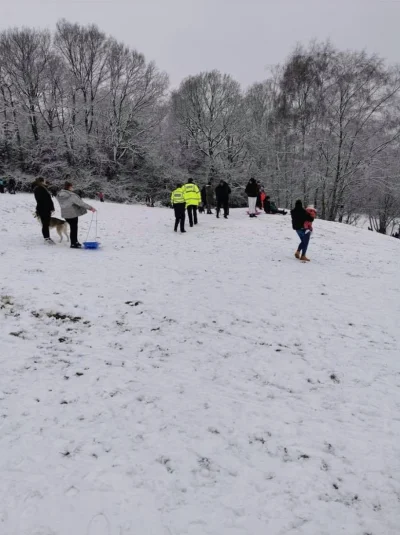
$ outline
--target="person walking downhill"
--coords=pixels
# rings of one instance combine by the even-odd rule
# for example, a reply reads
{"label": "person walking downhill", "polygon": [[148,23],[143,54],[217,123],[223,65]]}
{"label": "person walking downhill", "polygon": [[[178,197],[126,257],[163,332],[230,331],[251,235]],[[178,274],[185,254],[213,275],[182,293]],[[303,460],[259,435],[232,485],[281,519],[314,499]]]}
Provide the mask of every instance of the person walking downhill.
{"label": "person walking downhill", "polygon": [[291,211],[292,223],[293,228],[297,233],[301,241],[296,252],[294,256],[304,262],[309,262],[310,260],[306,255],[309,243],[311,232],[305,228],[308,222],[312,223],[314,221],[314,217],[304,209],[303,205],[301,200],[297,200],[295,204],[295,208]]}
{"label": "person walking downhill", "polygon": [[248,197],[249,215],[250,218],[254,218],[257,217],[256,214],[256,207],[257,199],[259,192],[259,188],[254,178],[251,178],[246,187],[245,192]]}
{"label": "person walking downhill", "polygon": [[185,199],[188,215],[190,227],[192,227],[198,223],[197,216],[197,209],[200,204],[201,200],[201,196],[200,191],[197,185],[193,183],[193,179],[189,178],[188,183],[183,186],[185,194]]}
{"label": "person walking downhill", "polygon": [[175,190],[171,194],[171,202],[174,209],[175,215],[175,222],[174,231],[177,232],[179,224],[181,233],[185,233],[186,232],[184,228],[185,220],[186,207],[185,196],[185,192],[184,188],[182,184],[178,184]]}
{"label": "person walking downhill", "polygon": [[225,181],[221,180],[215,191],[216,195],[217,207],[216,212],[216,216],[218,219],[222,207],[224,211],[224,218],[227,219],[229,214],[229,197],[231,193],[231,189]]}
{"label": "person walking downhill", "polygon": [[92,212],[96,212],[95,208],[85,203],[73,190],[73,186],[71,182],[67,181],[65,184],[64,189],[58,193],[57,198],[61,208],[61,215],[68,223],[70,227],[70,236],[71,248],[77,249],[82,247],[78,240],[78,217],[86,214],[88,210]]}
{"label": "person walking downhill", "polygon": [[52,212],[55,210],[51,195],[46,187],[45,178],[39,177],[36,182],[36,185],[34,189],[34,194],[37,204],[36,211],[36,215],[40,218],[42,225],[42,234],[45,241],[48,244],[55,245],[54,241],[50,237],[50,232],[49,228],[51,216]]}

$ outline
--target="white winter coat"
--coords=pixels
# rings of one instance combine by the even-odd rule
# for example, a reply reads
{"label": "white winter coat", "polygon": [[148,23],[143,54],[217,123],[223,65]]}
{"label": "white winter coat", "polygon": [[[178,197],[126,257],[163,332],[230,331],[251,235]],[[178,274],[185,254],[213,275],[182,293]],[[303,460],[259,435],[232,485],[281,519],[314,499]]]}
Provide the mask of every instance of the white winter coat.
{"label": "white winter coat", "polygon": [[61,216],[65,219],[70,219],[78,217],[86,214],[88,210],[92,210],[92,207],[84,202],[77,194],[71,191],[67,190],[62,190],[57,194],[57,199],[60,205],[61,209]]}

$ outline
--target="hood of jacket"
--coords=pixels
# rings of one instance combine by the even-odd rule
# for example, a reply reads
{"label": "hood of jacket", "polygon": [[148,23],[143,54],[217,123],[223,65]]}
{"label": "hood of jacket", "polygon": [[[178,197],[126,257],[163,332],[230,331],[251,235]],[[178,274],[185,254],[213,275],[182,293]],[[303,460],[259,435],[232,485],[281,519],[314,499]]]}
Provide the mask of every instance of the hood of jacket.
{"label": "hood of jacket", "polygon": [[85,204],[80,197],[75,193],[71,191],[67,190],[61,190],[57,196],[58,201],[60,205],[62,217],[66,219],[78,217],[83,215],[87,213],[87,209],[91,207]]}
{"label": "hood of jacket", "polygon": [[57,196],[59,199],[64,200],[72,199],[72,197],[76,195],[74,192],[67,190],[64,189],[60,191]]}

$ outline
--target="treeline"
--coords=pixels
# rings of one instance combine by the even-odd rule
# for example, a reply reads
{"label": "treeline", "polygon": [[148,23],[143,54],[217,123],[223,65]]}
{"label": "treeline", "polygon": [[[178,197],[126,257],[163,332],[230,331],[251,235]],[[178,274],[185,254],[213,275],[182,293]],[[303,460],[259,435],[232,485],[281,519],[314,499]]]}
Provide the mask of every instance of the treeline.
{"label": "treeline", "polygon": [[388,67],[382,59],[359,52],[340,51],[328,43],[296,48],[284,65],[276,66],[269,79],[255,84],[245,91],[231,76],[214,71],[187,78],[175,92],[168,93],[168,77],[140,53],[109,37],[94,26],[85,27],[62,20],[53,33],[31,29],[11,29],[0,34],[0,157],[2,173],[30,177],[41,174],[57,184],[68,174],[90,195],[102,189],[115,200],[141,199],[149,192],[156,200],[167,201],[171,186],[190,175],[201,184],[207,181],[227,180],[232,185],[234,202],[239,205],[244,201],[243,186],[253,175],[281,207],[291,207],[297,197],[317,206],[320,217],[352,223],[361,214],[369,215],[371,227],[381,232],[391,232],[400,211],[400,73],[398,67]]}

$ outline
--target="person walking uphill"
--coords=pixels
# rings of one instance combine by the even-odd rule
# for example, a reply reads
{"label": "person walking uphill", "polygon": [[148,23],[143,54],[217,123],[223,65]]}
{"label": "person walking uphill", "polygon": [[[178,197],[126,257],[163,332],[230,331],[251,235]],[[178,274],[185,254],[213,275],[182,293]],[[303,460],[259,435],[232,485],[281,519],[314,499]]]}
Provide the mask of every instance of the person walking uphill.
{"label": "person walking uphill", "polygon": [[221,180],[215,191],[216,195],[217,207],[216,216],[218,219],[222,207],[224,211],[224,218],[227,219],[229,214],[229,197],[231,193],[231,189],[225,181]]}
{"label": "person walking uphill", "polygon": [[55,210],[51,195],[46,186],[45,179],[41,177],[37,179],[35,188],[34,189],[34,194],[37,204],[36,211],[36,215],[40,218],[42,225],[42,234],[44,239],[46,243],[50,244],[54,244],[53,240],[50,237],[50,233],[49,228],[51,217],[51,213]]}
{"label": "person walking uphill", "polygon": [[246,187],[245,192],[248,197],[249,212],[249,216],[252,218],[256,217],[256,207],[257,199],[259,192],[259,187],[254,178],[251,178]]}
{"label": "person walking uphill", "polygon": [[186,205],[185,198],[185,192],[184,188],[182,184],[178,184],[175,190],[171,194],[171,202],[174,209],[175,215],[175,222],[174,231],[177,232],[178,226],[180,223],[180,230],[182,234],[186,232],[184,228],[185,220]]}
{"label": "person walking uphill", "polygon": [[311,234],[309,230],[307,231],[305,227],[307,222],[313,223],[314,219],[311,214],[306,211],[303,206],[301,200],[297,200],[295,204],[295,208],[291,211],[292,223],[293,228],[297,233],[301,241],[294,256],[304,262],[309,262],[310,260],[306,255],[309,242]]}
{"label": "person walking uphill", "polygon": [[57,198],[61,208],[61,215],[68,223],[70,227],[70,234],[71,248],[81,248],[81,245],[78,240],[78,217],[86,214],[88,210],[93,212],[97,212],[93,207],[87,204],[74,192],[72,183],[67,181],[65,184],[64,189],[58,193]]}
{"label": "person walking uphill", "polygon": [[198,223],[197,216],[197,209],[201,202],[201,196],[200,191],[197,185],[193,183],[193,179],[189,179],[187,184],[183,186],[185,194],[185,200],[188,213],[190,227],[192,227]]}

